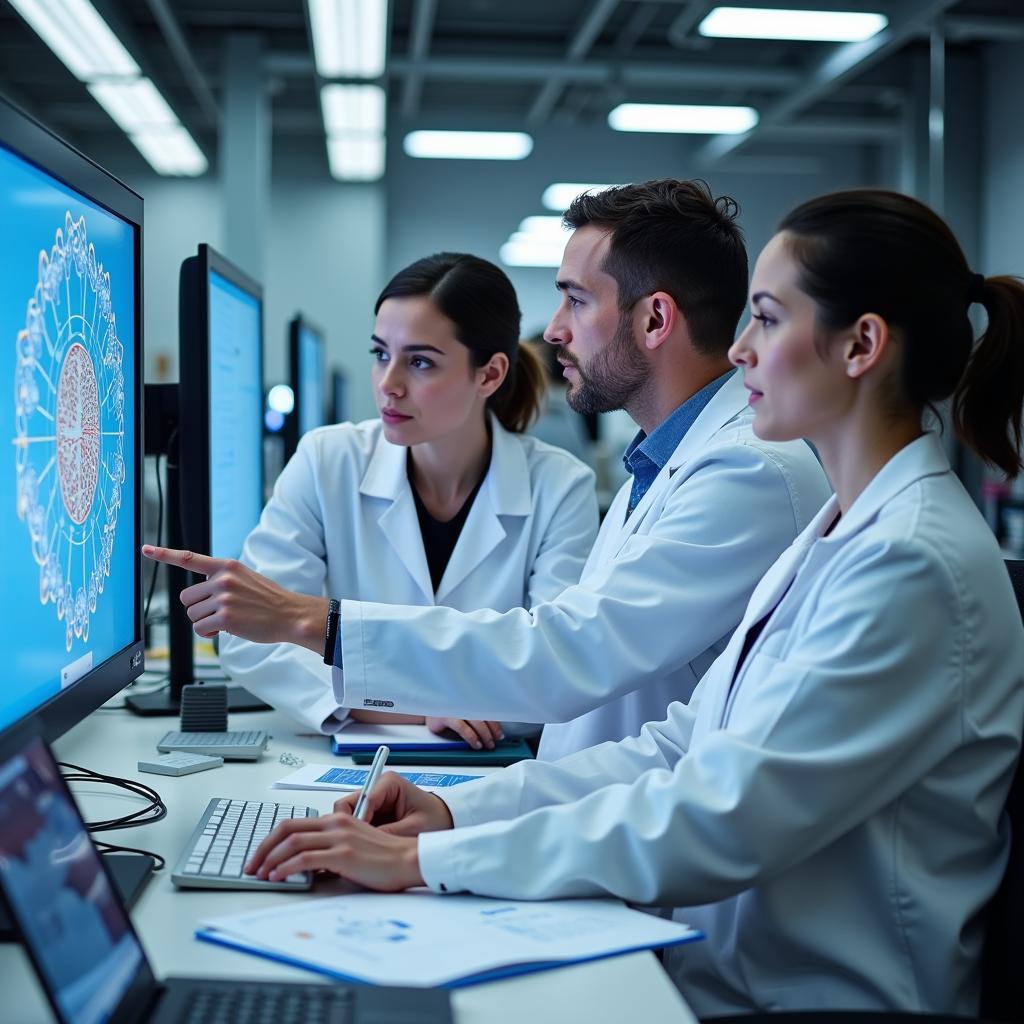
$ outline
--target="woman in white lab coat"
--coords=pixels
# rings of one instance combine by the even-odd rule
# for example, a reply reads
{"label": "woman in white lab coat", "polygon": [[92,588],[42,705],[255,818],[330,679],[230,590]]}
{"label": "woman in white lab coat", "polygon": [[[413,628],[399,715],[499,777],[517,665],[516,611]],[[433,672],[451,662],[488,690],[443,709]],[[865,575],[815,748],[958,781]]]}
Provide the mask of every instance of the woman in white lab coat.
{"label": "woman in white lab coat", "polygon": [[[1009,846],[1003,807],[1020,746],[1024,709],[1024,630],[996,541],[948,464],[940,440],[923,425],[929,405],[952,395],[956,432],[985,459],[1011,477],[1020,470],[1021,405],[1024,398],[1024,287],[1016,278],[973,275],[948,227],[922,204],[892,192],[858,190],[814,199],[792,211],[758,260],[751,288],[752,320],[732,349],[755,410],[754,431],[763,438],[807,437],[815,444],[837,494],[761,581],[732,640],[685,705],[673,704],[666,719],[619,743],[607,743],[551,764],[528,763],[434,797],[387,773],[371,799],[373,826],[352,818],[349,798],[329,817],[276,829],[247,869],[280,876],[305,868],[329,869],[373,888],[392,890],[425,883],[434,889],[530,899],[603,894],[676,908],[675,916],[703,930],[707,940],[669,951],[667,965],[699,1016],[772,1009],[869,1009],[977,1013],[984,907],[999,883]],[[989,326],[975,347],[968,315],[972,303],[984,306]]]}
{"label": "woman in white lab coat", "polygon": [[[279,478],[259,524],[248,538],[240,560],[291,592],[415,605],[440,604],[466,611],[508,609],[549,599],[577,581],[598,527],[592,472],[566,452],[525,435],[544,390],[538,358],[519,342],[520,313],[512,284],[498,266],[469,255],[444,253],[420,260],[396,274],[378,298],[371,347],[373,391],[381,419],[323,427],[307,434]],[[321,655],[289,644],[262,645],[222,634],[219,656],[225,669],[253,692],[315,730],[335,731],[346,713],[335,702],[330,669]],[[431,728],[452,727],[475,746],[492,746],[501,731],[498,723],[429,718]],[[375,710],[355,710],[352,717],[381,721],[424,721]]]}

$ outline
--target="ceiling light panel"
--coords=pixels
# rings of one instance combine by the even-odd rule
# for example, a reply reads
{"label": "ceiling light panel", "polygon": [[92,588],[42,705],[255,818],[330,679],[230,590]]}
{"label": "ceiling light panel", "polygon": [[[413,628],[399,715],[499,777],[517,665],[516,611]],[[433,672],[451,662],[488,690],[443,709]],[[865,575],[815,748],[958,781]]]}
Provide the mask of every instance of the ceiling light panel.
{"label": "ceiling light panel", "polygon": [[542,194],[542,204],[547,209],[560,212],[566,210],[576,198],[584,192],[601,191],[614,186],[606,184],[596,184],[557,182],[547,187]]}
{"label": "ceiling light panel", "polygon": [[459,159],[521,160],[529,155],[533,147],[532,137],[527,134],[518,132],[456,131],[414,131],[405,136],[404,149],[407,155],[418,158]]}
{"label": "ceiling light panel", "polygon": [[87,81],[102,77],[135,77],[141,74],[140,68],[113,32],[88,0],[11,0],[12,4],[70,71],[80,80]]}
{"label": "ceiling light panel", "polygon": [[384,71],[386,50],[387,0],[309,0],[308,9],[317,72],[324,78],[378,78]]}
{"label": "ceiling light panel", "polygon": [[615,107],[608,116],[608,124],[614,129],[620,131],[689,134],[738,134],[752,129],[758,123],[758,112],[751,107],[735,106],[649,104],[626,103]]}
{"label": "ceiling light panel", "polygon": [[127,133],[155,127],[168,128],[178,124],[178,119],[151,81],[146,78],[139,78],[132,81],[103,81],[87,84],[88,90],[119,126]]}
{"label": "ceiling light panel", "polygon": [[887,26],[888,20],[883,14],[863,12],[819,11],[735,7],[717,7],[708,14],[698,27],[699,34],[710,37],[845,42],[863,41],[875,35]]}
{"label": "ceiling light panel", "polygon": [[177,176],[198,176],[208,169],[207,160],[185,128],[179,124],[165,129],[150,129],[130,134],[130,139],[154,169],[162,175]]}
{"label": "ceiling light panel", "polygon": [[378,85],[352,85],[330,84],[321,88],[321,105],[326,132],[329,136],[345,132],[383,134],[385,121],[385,91]]}
{"label": "ceiling light panel", "polygon": [[343,134],[327,138],[328,159],[332,177],[342,181],[376,181],[383,175],[385,163],[385,140],[383,136],[376,137]]}

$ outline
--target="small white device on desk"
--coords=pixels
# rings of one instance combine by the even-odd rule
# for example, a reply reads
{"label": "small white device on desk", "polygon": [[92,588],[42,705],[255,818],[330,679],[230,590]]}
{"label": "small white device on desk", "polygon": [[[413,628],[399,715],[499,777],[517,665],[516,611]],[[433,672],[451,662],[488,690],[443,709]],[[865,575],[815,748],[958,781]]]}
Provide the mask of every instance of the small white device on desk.
{"label": "small white device on desk", "polygon": [[162,752],[182,751],[192,753],[219,756],[227,760],[258,760],[267,747],[270,737],[265,730],[239,730],[226,732],[170,731],[157,743],[157,749]]}

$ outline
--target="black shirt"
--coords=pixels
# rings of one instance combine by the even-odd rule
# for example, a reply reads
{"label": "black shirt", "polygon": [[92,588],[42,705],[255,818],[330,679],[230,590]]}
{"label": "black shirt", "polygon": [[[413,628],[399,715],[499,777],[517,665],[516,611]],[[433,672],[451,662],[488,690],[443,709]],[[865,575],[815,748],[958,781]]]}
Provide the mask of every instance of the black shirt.
{"label": "black shirt", "polygon": [[487,474],[487,468],[458,512],[450,520],[442,522],[434,518],[426,508],[421,499],[412,480],[412,466],[411,459],[407,459],[407,473],[413,494],[432,585],[435,593],[442,579],[446,568],[479,490]]}

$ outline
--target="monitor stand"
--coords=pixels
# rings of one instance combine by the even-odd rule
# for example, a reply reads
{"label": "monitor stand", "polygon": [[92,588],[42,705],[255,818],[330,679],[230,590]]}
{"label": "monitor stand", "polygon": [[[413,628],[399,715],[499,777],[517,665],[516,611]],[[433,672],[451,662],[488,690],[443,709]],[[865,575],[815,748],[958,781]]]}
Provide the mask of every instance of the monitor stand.
{"label": "monitor stand", "polygon": [[[156,862],[152,856],[133,854],[105,854],[103,859],[113,882],[114,888],[120,896],[124,906],[129,909],[135,902],[152,875]],[[14,926],[5,906],[0,905],[0,942],[12,942],[18,939]]]}
{"label": "monitor stand", "polygon": [[[141,716],[180,716],[180,699],[172,693],[169,688],[155,693],[130,695],[125,697],[125,704],[128,709]],[[271,706],[241,687],[228,685],[227,689],[228,705],[228,712],[243,712],[271,710]]]}

